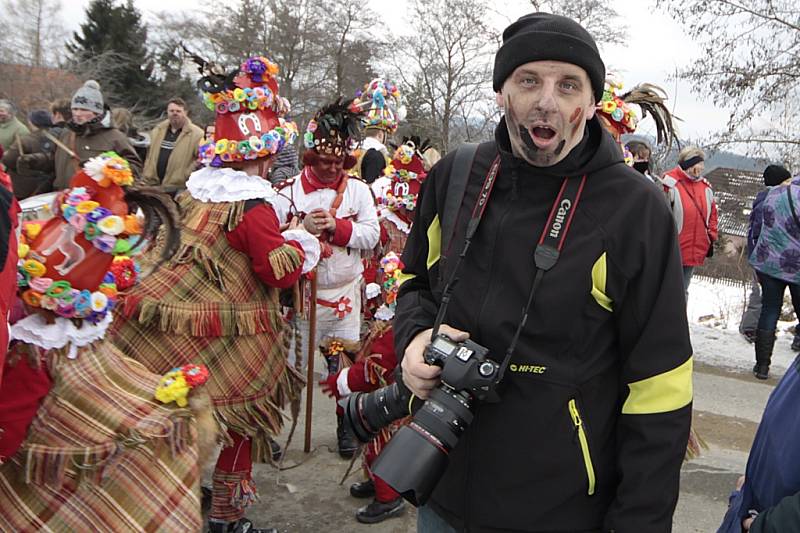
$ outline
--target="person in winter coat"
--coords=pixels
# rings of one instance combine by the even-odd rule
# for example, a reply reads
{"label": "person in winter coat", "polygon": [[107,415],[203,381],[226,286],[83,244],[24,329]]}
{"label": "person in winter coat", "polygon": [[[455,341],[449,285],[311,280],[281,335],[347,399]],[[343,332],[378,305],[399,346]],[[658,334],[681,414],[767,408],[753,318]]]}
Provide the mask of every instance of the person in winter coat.
{"label": "person in winter coat", "polygon": [[731,495],[728,510],[717,533],[800,533],[800,431],[800,412],[797,408],[800,397],[800,358],[792,364],[771,394],[766,406],[749,455],[743,482]]}
{"label": "person in winter coat", "polygon": [[[619,147],[594,116],[603,94],[605,67],[592,36],[575,21],[558,15],[533,12],[507,27],[495,58],[493,86],[504,112],[493,141],[479,144],[467,175],[454,167],[463,146],[444,157],[427,175],[402,259],[404,266],[394,326],[396,352],[401,359],[402,381],[419,398],[426,399],[439,383],[440,367],[426,365],[422,356],[431,336],[446,280],[458,277],[439,329],[456,341],[471,340],[487,348],[491,360],[509,363],[498,390],[501,401],[476,403],[474,417],[448,455],[449,463],[426,505],[418,510],[418,532],[488,531],[615,531],[619,533],[670,532],[691,419],[692,361],[674,222],[659,190],[624,163]],[[459,175],[467,177],[461,202],[452,211],[446,207],[461,189],[449,190]],[[472,242],[454,275],[458,257],[465,250],[468,227]]]}
{"label": "person in winter coat", "polygon": [[14,106],[7,100],[0,100],[0,147],[4,152],[9,149],[16,140],[28,134],[29,130],[27,126],[14,116]]}
{"label": "person in winter coat", "polygon": [[129,163],[134,174],[138,178],[142,169],[142,163],[135,150],[125,135],[114,127],[110,109],[106,106],[98,82],[90,79],[76,91],[71,100],[72,119],[67,123],[67,129],[62,132],[53,154],[38,153],[22,155],[18,161],[18,165],[22,164],[33,170],[56,173],[53,185],[54,191],[68,188],[70,179],[81,165],[91,158],[109,151],[116,152]]}
{"label": "person in winter coat", "polygon": [[144,164],[142,183],[148,185],[159,185],[167,189],[183,189],[187,179],[197,166],[198,147],[204,136],[202,129],[192,123],[187,114],[187,104],[182,98],[172,98],[167,105],[167,112],[168,118],[157,125],[150,134],[150,149]]}
{"label": "person in winter coat", "polygon": [[756,363],[752,371],[757,379],[767,379],[775,338],[775,331],[782,307],[784,291],[789,288],[796,315],[800,315],[800,249],[800,176],[785,184],[769,188],[759,208],[752,211],[748,247],[753,247],[748,259],[756,272],[762,293],[762,306],[756,331],[755,346]]}
{"label": "person in winter coat", "polygon": [[702,265],[707,257],[713,256],[713,246],[718,237],[718,219],[717,208],[710,183],[703,178],[705,153],[697,147],[689,146],[680,151],[678,158],[678,165],[665,174],[662,181],[677,226],[683,269],[684,289],[688,298],[688,289],[695,267]]}
{"label": "person in winter coat", "polygon": [[[752,285],[747,305],[743,313],[739,328],[739,332],[752,344],[755,340],[757,326],[761,311],[762,305],[761,293],[757,278],[754,272]],[[750,216],[751,221],[758,220],[758,232],[760,232],[760,224],[763,201],[770,188],[778,185],[787,180],[791,179],[791,174],[787,169],[779,165],[768,165],[765,170],[763,177],[766,188],[758,193],[754,200]],[[749,257],[755,247],[754,228],[752,224],[748,230],[746,245],[747,256]],[[800,351],[800,323],[799,322],[790,348],[794,351]]]}
{"label": "person in winter coat", "polygon": [[23,165],[17,166],[20,155],[44,153],[52,155],[56,147],[52,139],[54,129],[50,113],[45,110],[34,110],[29,115],[29,121],[34,128],[33,132],[22,137],[18,142],[14,142],[5,153],[2,160],[11,175],[15,197],[19,200],[51,191],[54,177],[52,173],[34,170],[27,168]]}

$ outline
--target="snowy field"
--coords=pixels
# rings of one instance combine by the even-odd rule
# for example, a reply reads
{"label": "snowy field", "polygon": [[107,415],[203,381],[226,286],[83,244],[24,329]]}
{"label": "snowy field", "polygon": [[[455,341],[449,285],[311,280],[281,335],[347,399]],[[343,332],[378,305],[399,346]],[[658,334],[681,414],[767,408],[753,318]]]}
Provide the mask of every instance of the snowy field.
{"label": "snowy field", "polygon": [[[690,285],[687,312],[689,318],[691,339],[694,351],[695,361],[735,369],[751,369],[754,363],[754,348],[738,331],[740,321],[747,299],[749,289],[716,283],[704,278],[694,277]],[[778,333],[772,360],[772,374],[780,375],[791,363],[797,354],[789,349],[794,334],[790,331],[796,325],[796,321],[780,321],[778,325]],[[787,289],[784,310],[790,309]]]}

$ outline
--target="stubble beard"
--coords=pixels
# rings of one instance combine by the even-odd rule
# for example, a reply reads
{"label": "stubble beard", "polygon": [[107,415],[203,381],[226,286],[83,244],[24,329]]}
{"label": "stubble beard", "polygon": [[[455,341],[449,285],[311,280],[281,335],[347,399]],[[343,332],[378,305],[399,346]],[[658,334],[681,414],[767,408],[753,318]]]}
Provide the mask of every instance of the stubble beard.
{"label": "stubble beard", "polygon": [[533,166],[540,167],[548,167],[553,165],[561,160],[561,155],[566,145],[566,140],[562,139],[553,151],[545,151],[536,146],[528,130],[524,125],[520,124],[515,115],[511,103],[511,96],[507,94],[505,103],[506,117],[506,125],[508,130],[512,152],[515,156],[524,160]]}

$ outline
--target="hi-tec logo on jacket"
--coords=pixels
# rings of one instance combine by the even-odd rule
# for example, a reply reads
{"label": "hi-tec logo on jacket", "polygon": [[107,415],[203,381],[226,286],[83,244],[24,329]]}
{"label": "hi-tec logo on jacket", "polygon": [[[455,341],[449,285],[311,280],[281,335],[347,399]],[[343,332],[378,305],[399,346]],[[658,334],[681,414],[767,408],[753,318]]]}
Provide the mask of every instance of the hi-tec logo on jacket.
{"label": "hi-tec logo on jacket", "polygon": [[549,236],[552,238],[558,238],[563,226],[564,221],[572,205],[571,201],[568,199],[563,199],[560,204],[550,230]]}
{"label": "hi-tec logo on jacket", "polygon": [[508,368],[513,372],[519,373],[523,373],[544,374],[547,368],[546,366],[532,365],[524,365],[510,364]]}

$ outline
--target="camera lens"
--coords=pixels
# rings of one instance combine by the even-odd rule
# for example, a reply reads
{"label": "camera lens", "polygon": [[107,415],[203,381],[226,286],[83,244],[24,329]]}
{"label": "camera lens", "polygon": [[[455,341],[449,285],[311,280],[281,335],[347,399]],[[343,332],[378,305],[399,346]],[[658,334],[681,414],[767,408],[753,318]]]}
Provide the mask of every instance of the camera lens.
{"label": "camera lens", "polygon": [[383,428],[395,421],[409,414],[409,403],[411,399],[411,394],[405,386],[396,383],[369,393],[353,393],[348,398],[345,410],[346,421],[352,429],[356,437],[362,442],[368,442]]}

